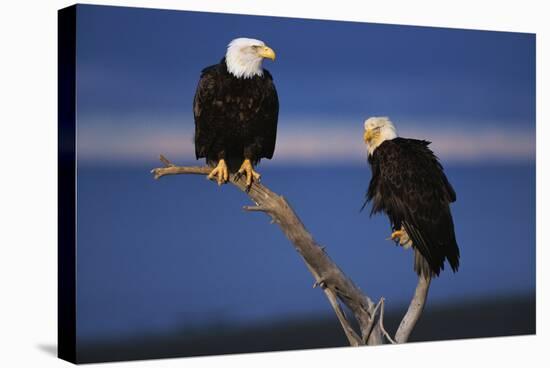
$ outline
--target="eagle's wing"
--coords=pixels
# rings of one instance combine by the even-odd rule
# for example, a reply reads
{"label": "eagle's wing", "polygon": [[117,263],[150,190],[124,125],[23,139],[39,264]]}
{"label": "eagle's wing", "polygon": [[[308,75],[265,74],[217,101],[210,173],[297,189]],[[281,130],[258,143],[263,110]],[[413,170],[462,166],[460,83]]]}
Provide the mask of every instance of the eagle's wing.
{"label": "eagle's wing", "polygon": [[216,124],[220,123],[212,114],[212,107],[215,106],[217,94],[217,85],[218,75],[217,66],[213,65],[202,70],[194,98],[193,104],[193,108],[195,123],[195,151],[197,159],[204,157],[215,140],[216,131],[220,128]]}
{"label": "eagle's wing", "polygon": [[265,81],[264,88],[260,89],[261,97],[261,102],[259,112],[261,114],[260,121],[262,122],[261,131],[257,133],[262,136],[263,140],[262,148],[260,157],[272,158],[275,148],[277,129],[279,106],[278,95],[271,75],[268,71],[264,69]]}

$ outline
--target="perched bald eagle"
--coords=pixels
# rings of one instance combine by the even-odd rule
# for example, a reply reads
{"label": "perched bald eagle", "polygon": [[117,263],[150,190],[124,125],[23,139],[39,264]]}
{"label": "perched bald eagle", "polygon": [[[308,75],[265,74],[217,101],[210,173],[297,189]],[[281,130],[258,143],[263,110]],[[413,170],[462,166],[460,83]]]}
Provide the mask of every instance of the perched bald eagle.
{"label": "perched bald eagle", "polygon": [[368,159],[373,174],[367,192],[365,205],[372,200],[371,215],[381,211],[387,214],[392,228],[391,239],[406,248],[412,247],[414,251],[414,268],[417,274],[431,277],[436,276],[444,269],[445,258],[455,273],[459,268],[459,250],[455,236],[453,221],[449,204],[456,200],[456,194],[448,180],[438,159],[428,147],[429,141],[398,137],[394,125],[387,117],[374,117],[366,120],[364,124],[364,139],[368,147]]}
{"label": "perched bald eagle", "polygon": [[272,159],[275,147],[279,105],[278,98],[271,74],[261,66],[264,58],[275,60],[275,52],[261,41],[247,38],[238,38],[229,43],[225,57],[219,63],[203,69],[195,94],[193,106],[195,122],[195,148],[196,158],[206,158],[207,163],[216,168],[208,175],[208,179],[216,179],[220,185],[228,180],[230,171],[245,174],[247,186],[251,186],[252,180],[260,180],[260,174],[254,170],[254,166],[263,158]]}

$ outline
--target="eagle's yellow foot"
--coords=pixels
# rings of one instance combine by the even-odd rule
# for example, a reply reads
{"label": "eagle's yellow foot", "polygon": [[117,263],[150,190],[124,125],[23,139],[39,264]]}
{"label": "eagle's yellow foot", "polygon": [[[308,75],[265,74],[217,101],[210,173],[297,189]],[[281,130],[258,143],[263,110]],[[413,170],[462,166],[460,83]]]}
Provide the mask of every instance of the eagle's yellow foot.
{"label": "eagle's yellow foot", "polygon": [[253,169],[253,167],[249,159],[245,159],[242,164],[238,172],[239,175],[246,174],[246,187],[250,187],[253,181],[260,181],[261,175]]}
{"label": "eagle's yellow foot", "polygon": [[402,230],[393,231],[389,239],[387,240],[392,240],[397,242],[406,249],[410,248],[412,245],[412,241],[409,237],[406,231],[402,228],[400,229]]}
{"label": "eagle's yellow foot", "polygon": [[224,159],[220,159],[218,164],[210,173],[207,177],[207,179],[212,180],[216,180],[218,184],[219,185],[223,184],[228,181],[229,177],[229,171]]}
{"label": "eagle's yellow foot", "polygon": [[400,239],[404,234],[405,236],[405,231],[403,230],[399,230],[392,232],[392,233],[389,239],[387,240],[392,240],[396,241]]}

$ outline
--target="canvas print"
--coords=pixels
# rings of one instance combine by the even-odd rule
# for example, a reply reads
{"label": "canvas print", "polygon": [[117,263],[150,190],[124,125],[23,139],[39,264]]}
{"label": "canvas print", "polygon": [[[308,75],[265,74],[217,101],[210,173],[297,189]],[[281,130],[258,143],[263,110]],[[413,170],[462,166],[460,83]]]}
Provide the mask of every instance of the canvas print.
{"label": "canvas print", "polygon": [[77,5],[59,11],[59,356],[78,363],[351,346],[357,347],[425,341],[535,334],[535,34],[120,7]]}

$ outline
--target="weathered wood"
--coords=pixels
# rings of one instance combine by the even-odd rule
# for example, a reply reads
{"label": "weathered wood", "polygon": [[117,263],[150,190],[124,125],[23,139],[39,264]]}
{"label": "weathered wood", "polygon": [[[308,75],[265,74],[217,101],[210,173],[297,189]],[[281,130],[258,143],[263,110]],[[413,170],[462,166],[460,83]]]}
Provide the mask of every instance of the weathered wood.
{"label": "weathered wood", "polygon": [[403,343],[407,342],[414,327],[420,318],[426,302],[431,279],[420,275],[418,278],[418,283],[415,292],[408,309],[404,317],[401,322],[395,335],[395,341],[398,343]]}
{"label": "weathered wood", "polygon": [[[253,182],[250,187],[246,187],[246,180],[243,176],[231,174],[229,181],[249,196],[256,206],[244,206],[244,210],[264,212],[272,218],[272,222],[277,224],[301,256],[315,279],[315,286],[321,286],[340,323],[351,346],[366,345],[378,345],[384,342],[382,335],[383,323],[375,324],[381,316],[377,316],[378,308],[380,304],[376,304],[354,284],[334,262],[320,245],[314,239],[289,204],[286,199],[259,183]],[[187,174],[208,175],[213,168],[207,167],[186,167],[176,166],[169,162],[165,157],[161,155],[161,160],[167,167],[152,169],[155,179],[168,175]],[[359,334],[356,332],[349,322],[339,302],[346,305],[353,314],[360,328]],[[406,329],[412,330],[417,319],[410,318],[403,328],[402,336],[407,338]]]}

